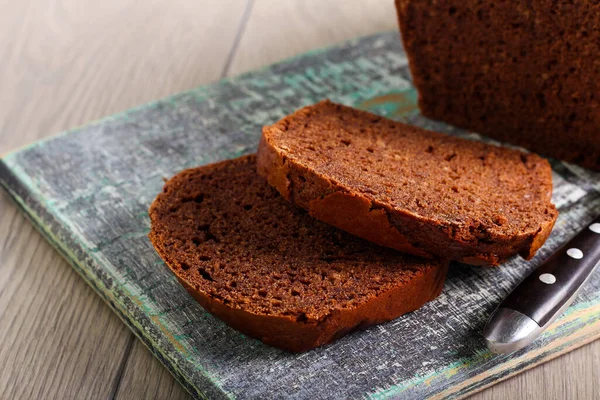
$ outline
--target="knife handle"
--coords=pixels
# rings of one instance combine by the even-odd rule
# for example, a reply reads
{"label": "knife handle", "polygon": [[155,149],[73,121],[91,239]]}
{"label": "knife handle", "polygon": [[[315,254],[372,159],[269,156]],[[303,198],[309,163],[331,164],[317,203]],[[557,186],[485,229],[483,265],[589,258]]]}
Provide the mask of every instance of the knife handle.
{"label": "knife handle", "polygon": [[524,279],[503,301],[490,319],[484,330],[484,335],[491,350],[502,353],[514,351],[530,343],[567,308],[576,297],[579,291],[594,270],[600,263],[600,215],[592,223],[588,225],[540,266]]}

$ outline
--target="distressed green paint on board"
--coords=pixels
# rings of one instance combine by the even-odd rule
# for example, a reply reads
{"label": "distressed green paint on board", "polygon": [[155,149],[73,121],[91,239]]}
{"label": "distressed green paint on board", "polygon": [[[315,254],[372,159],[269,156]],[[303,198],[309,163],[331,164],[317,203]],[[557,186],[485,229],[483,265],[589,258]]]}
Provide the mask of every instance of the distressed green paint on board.
{"label": "distressed green paint on board", "polygon": [[415,88],[400,92],[394,92],[377,96],[371,99],[362,102],[356,105],[356,107],[374,113],[388,116],[390,118],[406,120],[406,118],[418,113],[417,98],[417,92]]}
{"label": "distressed green paint on board", "polygon": [[333,344],[299,355],[286,353],[239,334],[208,314],[184,291],[153,250],[146,237],[149,225],[147,209],[166,178],[183,169],[255,151],[262,126],[304,105],[326,98],[424,127],[478,140],[487,139],[421,117],[416,106],[417,94],[412,86],[406,60],[397,33],[387,33],[354,40],[331,48],[314,51],[273,66],[166,98],[95,122],[12,153],[0,161],[0,182],[35,225],[173,374],[195,397],[220,398],[392,398],[462,397],[517,372],[580,345],[600,335],[600,276],[594,276],[574,305],[533,345],[510,356],[494,356],[486,350],[480,333],[487,316],[514,285],[563,242],[600,212],[600,175],[553,160],[555,189],[552,197],[562,213],[549,240],[532,263],[515,258],[501,268],[489,269],[453,264],[443,295],[420,310],[391,322],[349,335]]}

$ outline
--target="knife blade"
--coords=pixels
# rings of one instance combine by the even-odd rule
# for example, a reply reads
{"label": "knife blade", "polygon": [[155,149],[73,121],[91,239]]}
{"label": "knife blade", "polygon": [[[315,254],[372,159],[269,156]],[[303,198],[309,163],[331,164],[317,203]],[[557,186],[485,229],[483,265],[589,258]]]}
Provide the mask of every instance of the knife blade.
{"label": "knife blade", "polygon": [[588,225],[517,285],[492,314],[484,329],[483,334],[488,348],[494,353],[510,353],[520,349],[533,342],[575,299],[582,288],[600,263],[600,214]]}

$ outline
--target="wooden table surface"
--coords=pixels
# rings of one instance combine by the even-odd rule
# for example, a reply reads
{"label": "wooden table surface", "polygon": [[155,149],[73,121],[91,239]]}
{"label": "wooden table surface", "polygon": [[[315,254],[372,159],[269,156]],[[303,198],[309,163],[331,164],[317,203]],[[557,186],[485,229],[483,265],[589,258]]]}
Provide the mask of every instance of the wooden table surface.
{"label": "wooden table surface", "polygon": [[[361,35],[396,29],[393,0],[148,0],[141,2],[133,0],[0,0],[0,155],[62,130],[77,127],[89,121],[171,94],[259,67],[299,53]],[[0,196],[0,399],[145,398],[176,399],[190,398],[184,390],[90,288],[34,229],[2,192]],[[543,399],[600,399],[600,340],[579,349],[492,387],[472,397],[476,399],[538,398]]]}

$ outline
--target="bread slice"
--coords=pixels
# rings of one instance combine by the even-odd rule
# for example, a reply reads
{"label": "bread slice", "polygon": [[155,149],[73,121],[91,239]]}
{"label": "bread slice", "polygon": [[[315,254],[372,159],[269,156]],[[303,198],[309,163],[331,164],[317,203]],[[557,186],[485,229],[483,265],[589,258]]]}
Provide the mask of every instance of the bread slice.
{"label": "bread slice", "polygon": [[264,128],[258,152],[258,171],[289,201],[307,210],[318,219],[378,244],[420,256],[439,256],[471,264],[497,265],[517,252],[529,260],[549,235],[558,213],[551,201],[552,182],[551,169],[547,161],[536,155],[474,141],[466,140],[414,127],[326,101],[300,110],[276,123]]}
{"label": "bread slice", "polygon": [[239,331],[274,346],[296,352],[305,351],[329,342],[353,330],[393,319],[403,314],[417,309],[440,293],[447,273],[447,262],[416,258],[374,245],[314,219],[303,210],[288,203],[256,173],[255,156],[246,157],[183,171],[168,181],[150,208],[151,230],[149,237],[155,248],[182,284],[205,309]]}

